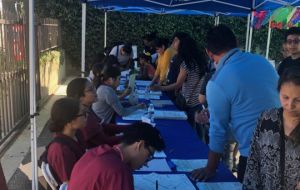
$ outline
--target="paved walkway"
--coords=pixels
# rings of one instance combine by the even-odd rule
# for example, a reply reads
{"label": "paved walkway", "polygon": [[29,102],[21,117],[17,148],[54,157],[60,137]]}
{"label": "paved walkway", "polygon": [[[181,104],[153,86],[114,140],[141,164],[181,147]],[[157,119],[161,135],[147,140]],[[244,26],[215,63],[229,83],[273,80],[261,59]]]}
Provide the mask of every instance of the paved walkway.
{"label": "paved walkway", "polygon": [[[9,190],[31,190],[31,163],[30,140],[30,123],[18,137],[11,147],[6,151],[4,155],[1,159],[1,162]],[[49,100],[44,107],[40,110],[40,114],[37,118],[37,132],[38,140],[37,138],[38,153],[38,157],[44,151],[44,146],[48,144],[51,139],[51,135],[49,131],[46,126],[48,120],[50,115],[50,111],[53,103],[58,99],[65,96],[66,92],[66,84],[74,77],[69,77],[64,84],[59,86],[58,90],[56,92]],[[41,174],[39,171],[39,177]]]}

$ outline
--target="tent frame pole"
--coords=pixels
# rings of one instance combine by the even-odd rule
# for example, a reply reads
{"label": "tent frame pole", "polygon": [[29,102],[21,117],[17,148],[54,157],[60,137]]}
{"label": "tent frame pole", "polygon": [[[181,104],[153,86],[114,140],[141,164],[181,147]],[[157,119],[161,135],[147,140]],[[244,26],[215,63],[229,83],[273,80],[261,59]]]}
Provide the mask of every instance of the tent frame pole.
{"label": "tent frame pole", "polygon": [[81,77],[84,77],[85,75],[85,47],[86,37],[85,39],[86,35],[86,3],[82,3],[82,30],[81,35],[82,33],[81,39],[82,37],[81,42]]}
{"label": "tent frame pole", "polygon": [[108,46],[107,45],[107,12],[105,9],[104,16],[104,47]]}
{"label": "tent frame pole", "polygon": [[266,57],[265,55],[266,59],[269,59],[269,51],[271,39],[271,34],[272,30],[270,26],[271,22],[269,22],[268,29],[268,35],[267,42],[266,53]]}
{"label": "tent frame pole", "polygon": [[252,28],[251,23],[253,23],[254,15],[254,11],[252,11],[250,21],[250,26],[249,24],[250,29],[249,36],[248,48],[248,52],[251,52],[252,41],[253,35],[253,26]]}
{"label": "tent frame pole", "polygon": [[28,24],[29,22],[29,76],[30,84],[29,82],[30,98],[30,121],[31,129],[30,127],[31,139],[31,150],[32,172],[32,190],[38,190],[38,186],[37,165],[37,144],[36,123],[36,115],[37,117],[36,110],[36,82],[35,75],[36,77],[35,66],[36,62],[35,55],[36,50],[35,43],[35,29],[34,4],[34,0],[29,0],[29,4],[28,8],[29,12],[28,18],[29,18]]}
{"label": "tent frame pole", "polygon": [[250,19],[251,15],[249,14],[248,13],[247,20],[247,25],[246,36],[245,51],[246,53],[248,51],[249,37],[249,33],[250,23]]}

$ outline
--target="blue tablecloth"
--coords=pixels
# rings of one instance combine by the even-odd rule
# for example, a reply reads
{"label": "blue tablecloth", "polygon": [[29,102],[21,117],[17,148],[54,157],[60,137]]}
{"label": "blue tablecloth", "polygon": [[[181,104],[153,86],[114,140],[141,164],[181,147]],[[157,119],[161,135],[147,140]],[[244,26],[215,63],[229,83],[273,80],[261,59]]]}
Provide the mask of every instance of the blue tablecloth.
{"label": "blue tablecloth", "polygon": [[[163,138],[165,140],[166,146],[165,152],[167,156],[167,159],[207,159],[209,149],[207,145],[205,144],[198,138],[196,133],[188,123],[187,121],[183,120],[155,120],[156,126],[160,131]],[[209,180],[209,182],[236,182],[237,180],[230,171],[226,168],[224,164],[221,163],[218,168],[216,176]],[[160,108],[154,108],[156,109],[173,110],[177,110],[176,106],[167,106]],[[131,123],[136,121],[127,121],[129,120],[124,121],[121,117],[117,117],[117,122]],[[161,97],[161,99],[169,99],[164,93]],[[147,103],[149,102],[146,100],[140,100]],[[172,171],[172,173],[177,173],[176,171]]]}

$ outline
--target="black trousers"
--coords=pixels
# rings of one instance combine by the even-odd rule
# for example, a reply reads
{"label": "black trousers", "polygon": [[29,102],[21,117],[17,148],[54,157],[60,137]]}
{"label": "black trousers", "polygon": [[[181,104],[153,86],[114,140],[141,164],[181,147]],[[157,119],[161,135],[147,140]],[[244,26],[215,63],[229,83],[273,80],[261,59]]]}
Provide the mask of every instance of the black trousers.
{"label": "black trousers", "polygon": [[243,182],[243,180],[246,168],[247,162],[247,158],[249,157],[240,156],[239,159],[238,171],[237,172],[238,179],[242,184]]}

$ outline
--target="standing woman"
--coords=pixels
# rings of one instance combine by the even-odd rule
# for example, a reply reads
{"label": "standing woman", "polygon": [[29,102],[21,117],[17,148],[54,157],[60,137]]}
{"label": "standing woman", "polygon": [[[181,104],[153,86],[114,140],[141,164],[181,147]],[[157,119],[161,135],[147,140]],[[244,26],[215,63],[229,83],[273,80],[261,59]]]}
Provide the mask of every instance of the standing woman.
{"label": "standing woman", "polygon": [[204,74],[206,70],[207,60],[204,52],[200,50],[195,40],[188,35],[186,35],[180,39],[177,37],[174,38],[172,45],[177,51],[178,58],[183,60],[180,65],[180,70],[176,82],[172,84],[166,86],[156,85],[151,86],[151,90],[159,90],[163,91],[178,90],[181,88],[181,94],[184,98],[186,102],[186,106],[185,110],[188,116],[188,120],[191,125],[194,125],[194,115],[197,110],[201,109],[201,105],[198,100],[199,95],[201,86],[200,85],[200,80]]}
{"label": "standing woman", "polygon": [[258,124],[252,142],[250,155],[247,162],[247,166],[243,184],[244,189],[252,189],[250,190],[262,189],[266,190],[299,189],[300,178],[300,174],[299,170],[300,166],[300,67],[290,67],[284,72],[279,79],[278,88],[280,96],[280,100],[282,108],[275,108],[264,112],[259,119]]}
{"label": "standing woman", "polygon": [[82,131],[87,148],[92,148],[102,144],[108,144],[112,146],[121,142],[121,136],[115,136],[115,135],[124,131],[125,127],[118,126],[113,124],[102,124],[102,119],[98,117],[91,107],[93,103],[97,100],[96,90],[92,82],[85,78],[76,78],[69,83],[67,87],[67,96],[73,98],[78,99],[83,106],[86,107],[88,113],[87,118],[86,126],[80,130]]}
{"label": "standing woman", "polygon": [[53,171],[55,177],[59,184],[66,183],[70,180],[71,172],[75,164],[81,157],[85,152],[85,147],[83,139],[78,130],[86,126],[86,113],[85,109],[81,106],[79,101],[75,99],[71,98],[63,98],[56,101],[53,105],[51,111],[51,115],[49,127],[49,130],[55,134],[55,136],[51,143],[47,146],[46,151],[46,155],[47,161]]}
{"label": "standing woman", "polygon": [[119,68],[114,66],[106,66],[103,70],[100,77],[101,81],[101,85],[98,87],[97,91],[97,95],[98,99],[92,106],[93,109],[99,118],[103,119],[104,124],[105,123],[114,123],[115,121],[115,114],[117,114],[121,116],[126,116],[137,110],[138,109],[146,107],[143,103],[139,104],[129,107],[123,107],[121,103],[119,98],[116,93],[116,89],[119,85],[120,81],[120,77],[121,73]]}

